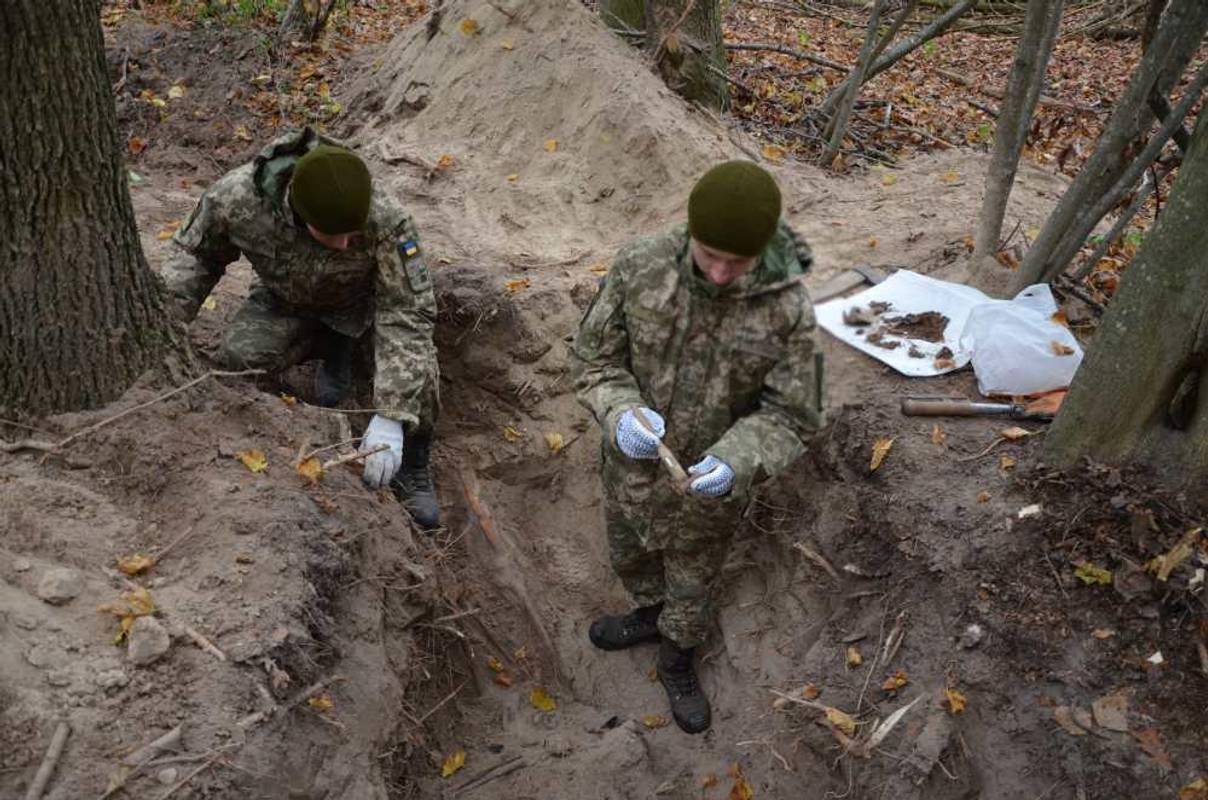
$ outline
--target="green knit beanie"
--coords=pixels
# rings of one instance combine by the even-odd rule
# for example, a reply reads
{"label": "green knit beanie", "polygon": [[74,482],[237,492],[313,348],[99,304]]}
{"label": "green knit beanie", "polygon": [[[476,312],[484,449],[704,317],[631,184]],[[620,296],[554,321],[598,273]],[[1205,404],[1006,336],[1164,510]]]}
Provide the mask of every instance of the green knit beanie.
{"label": "green knit beanie", "polygon": [[320,145],[299,158],[295,166],[290,187],[290,204],[305,222],[324,234],[340,234],[363,230],[368,219],[372,189],[371,177],[365,163],[355,154],[345,149],[329,145]]}
{"label": "green knit beanie", "polygon": [[751,162],[738,160],[717,165],[704,174],[692,189],[688,204],[689,231],[693,238],[710,248],[741,256],[758,256],[776,233],[781,209],[781,195],[774,179],[769,173]]}

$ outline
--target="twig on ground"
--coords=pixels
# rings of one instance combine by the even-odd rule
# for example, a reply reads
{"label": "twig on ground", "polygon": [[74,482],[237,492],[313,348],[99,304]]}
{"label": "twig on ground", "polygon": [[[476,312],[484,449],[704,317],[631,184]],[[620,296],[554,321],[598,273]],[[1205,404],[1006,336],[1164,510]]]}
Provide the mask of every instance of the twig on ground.
{"label": "twig on ground", "polygon": [[187,624],[180,624],[179,627],[182,632],[203,650],[211,654],[219,660],[224,662],[228,660],[224,652],[203,635]]}
{"label": "twig on ground", "polygon": [[157,798],[157,800],[166,800],[191,781],[195,777],[218,762],[220,755],[214,755],[175,784]]}
{"label": "twig on ground", "polygon": [[239,728],[249,728],[274,716],[288,712],[328,686],[344,679],[341,675],[334,675],[316,682],[298,693],[285,703],[263,711],[256,712],[243,718],[236,723]]}
{"label": "twig on ground", "polygon": [[321,465],[322,471],[328,471],[338,466],[363,460],[368,457],[375,454],[389,449],[389,444],[382,444],[366,451],[353,453],[340,456],[325,462]]}
{"label": "twig on ground", "polygon": [[828,560],[819,553],[807,545],[802,542],[794,542],[792,546],[801,552],[812,562],[826,571],[835,580],[841,582],[841,577]]}
{"label": "twig on ground", "polygon": [[118,770],[110,779],[109,788],[100,796],[99,800],[105,800],[123,790],[127,782],[158,757],[161,751],[178,748],[183,728],[178,725],[173,729],[142,746],[121,759]]}
{"label": "twig on ground", "polygon": [[1049,556],[1047,552],[1044,555],[1045,560],[1052,572],[1055,581],[1064,599],[1068,600],[1068,594],[1064,586],[1061,581],[1060,576]]}
{"label": "twig on ground", "polygon": [[448,695],[417,720],[418,724],[422,725],[425,721],[457,696],[462,690],[469,683],[469,679],[467,679]]}
{"label": "twig on ground", "polygon": [[529,765],[519,756],[515,756],[478,773],[452,791],[455,796],[475,790],[491,782],[504,777]]}
{"label": "twig on ground", "polygon": [[763,51],[774,52],[810,62],[836,71],[847,72],[850,68],[844,65],[817,55],[780,45],[767,43],[742,43],[728,42],[724,45],[727,50],[742,51]]}
{"label": "twig on ground", "polygon": [[677,35],[679,29],[691,13],[696,4],[696,0],[690,0],[685,4],[683,12],[677,20],[665,34],[654,51],[654,61],[659,62],[669,40],[673,37]]}
{"label": "twig on ground", "polygon": [[60,758],[71,729],[67,722],[60,721],[53,734],[51,742],[42,762],[25,796],[25,800],[40,800]]}
{"label": "twig on ground", "polygon": [[152,556],[153,561],[158,564],[172,551],[179,545],[191,537],[196,530],[196,526],[192,526],[178,537],[160,550],[159,552]]}
{"label": "twig on ground", "polygon": [[886,639],[882,651],[883,655],[882,662],[882,667],[887,668],[896,655],[904,639],[905,632],[906,612],[903,611],[898,614],[893,627]]}
{"label": "twig on ground", "polygon": [[349,445],[355,444],[361,441],[361,437],[351,437],[349,439],[332,444],[323,446],[303,454],[299,455],[297,463],[302,463],[321,453]]}

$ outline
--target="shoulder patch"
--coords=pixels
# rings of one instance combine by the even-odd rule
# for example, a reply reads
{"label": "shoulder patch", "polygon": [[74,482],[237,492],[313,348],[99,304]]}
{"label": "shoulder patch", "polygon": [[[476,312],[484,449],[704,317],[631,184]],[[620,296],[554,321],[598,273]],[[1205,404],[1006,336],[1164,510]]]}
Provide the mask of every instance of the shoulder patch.
{"label": "shoulder patch", "polygon": [[432,287],[431,277],[423,258],[417,241],[404,233],[399,235],[396,240],[396,247],[411,289],[417,293],[428,291]]}

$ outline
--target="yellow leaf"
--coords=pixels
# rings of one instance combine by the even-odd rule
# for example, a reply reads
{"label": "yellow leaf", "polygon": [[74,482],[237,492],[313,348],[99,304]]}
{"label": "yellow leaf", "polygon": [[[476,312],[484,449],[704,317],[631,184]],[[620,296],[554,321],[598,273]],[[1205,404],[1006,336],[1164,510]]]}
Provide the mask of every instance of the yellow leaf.
{"label": "yellow leaf", "polygon": [[1069,328],[1069,321],[1064,309],[1059,309],[1051,315],[1050,320],[1055,323],[1061,325],[1062,327]]}
{"label": "yellow leaf", "polygon": [[265,471],[268,465],[267,459],[264,453],[257,449],[250,449],[237,453],[235,457],[239,460],[246,466],[248,470],[254,473],[259,473]]}
{"label": "yellow leaf", "polygon": [[510,51],[514,50],[515,45],[513,41],[509,39],[505,39],[501,41],[501,48],[505,50]]}
{"label": "yellow leaf", "polygon": [[1017,460],[1008,455],[1004,454],[1000,458],[999,468],[1004,471],[1008,470],[1016,466]]}
{"label": "yellow leaf", "polygon": [[801,689],[801,695],[806,699],[813,700],[820,696],[821,691],[817,686],[812,683],[808,683]]}
{"label": "yellow leaf", "polygon": [[504,290],[510,295],[514,295],[525,289],[530,287],[531,283],[530,279],[526,278],[520,278],[518,279],[511,279],[504,282]]}
{"label": "yellow leaf", "polygon": [[932,426],[931,439],[932,443],[938,446],[944,446],[946,439],[946,433],[937,423]]}
{"label": "yellow leaf", "polygon": [[882,177],[882,182],[884,186],[891,186],[897,183],[897,175],[891,172],[886,172]]}
{"label": "yellow leaf", "polygon": [[470,36],[478,34],[480,31],[479,23],[473,18],[465,18],[460,22],[459,27],[460,32],[466,36]]}
{"label": "yellow leaf", "polygon": [[497,657],[493,656],[488,658],[487,663],[488,668],[493,672],[500,673],[504,670],[504,665]]}
{"label": "yellow leaf", "polygon": [[503,688],[510,688],[513,684],[513,679],[507,674],[502,672],[493,676],[493,682]]}
{"label": "yellow leaf", "polygon": [[941,181],[948,184],[954,183],[960,180],[960,173],[955,170],[948,170],[941,175]]}
{"label": "yellow leaf", "polygon": [[1039,236],[1041,232],[1040,227],[1032,226],[1026,230],[1025,234],[1030,241],[1035,241]]}
{"label": "yellow leaf", "polygon": [[559,453],[565,445],[562,434],[555,432],[549,432],[545,434],[545,440],[551,452],[555,454]]}
{"label": "yellow leaf", "polygon": [[505,440],[511,443],[516,443],[522,440],[523,434],[512,425],[507,425],[503,427],[503,436]]}
{"label": "yellow leaf", "polygon": [[1111,585],[1113,581],[1112,573],[1108,570],[1100,567],[1090,562],[1083,561],[1077,564],[1075,570],[1075,576],[1082,580],[1085,584],[1090,585],[1100,584],[1105,585]]}
{"label": "yellow leaf", "polygon": [[179,83],[171,86],[168,93],[169,99],[179,99],[185,96],[185,87]]}
{"label": "yellow leaf", "polygon": [[871,248],[876,248],[878,244],[878,241],[876,237],[870,237],[868,241],[868,246]]}
{"label": "yellow leaf", "polygon": [[557,709],[557,702],[543,689],[539,687],[530,690],[529,700],[530,704],[537,710],[545,712],[551,712]]}
{"label": "yellow leaf", "polygon": [[167,107],[167,102],[161,98],[155,97],[148,101],[154,106],[161,109]]}
{"label": "yellow leaf", "polygon": [[155,560],[148,556],[140,554],[134,554],[119,559],[118,564],[118,569],[123,573],[129,576],[136,576],[150,569],[155,564]]}
{"label": "yellow leaf", "polygon": [[128,148],[131,154],[136,155],[142,152],[147,146],[145,141],[138,137],[131,137],[128,141]]}
{"label": "yellow leaf", "polygon": [[161,241],[165,241],[171,238],[179,227],[181,222],[180,220],[174,220],[165,223],[157,234],[157,239]]}
{"label": "yellow leaf", "polygon": [[863,662],[863,658],[857,647],[854,645],[847,646],[845,657],[846,664],[849,669],[860,666]]}
{"label": "yellow leaf", "polygon": [[122,618],[129,617],[146,616],[155,613],[156,607],[148,589],[144,587],[139,587],[135,590],[124,592],[120,595],[118,601],[103,604],[97,608],[99,612],[110,613]]}
{"label": "yellow leaf", "polygon": [[1067,356],[1075,353],[1075,349],[1069,346],[1055,340],[1050,340],[1050,347],[1053,353],[1058,356]]}
{"label": "yellow leaf", "polygon": [[442,154],[439,158],[436,164],[436,170],[446,170],[452,168],[456,163],[455,158],[449,154]]}
{"label": "yellow leaf", "polygon": [[249,80],[254,84],[259,85],[264,85],[271,81],[272,77],[270,73],[258,74]]}
{"label": "yellow leaf", "polygon": [[643,724],[646,728],[651,730],[665,727],[669,722],[666,716],[658,714],[652,714],[643,716]]}
{"label": "yellow leaf", "polygon": [[845,734],[849,736],[855,735],[856,727],[856,722],[851,716],[840,710],[829,706],[825,711],[827,720]]}
{"label": "yellow leaf", "polygon": [[701,784],[702,788],[707,789],[711,788],[717,785],[718,781],[718,777],[714,774],[711,773],[704,778]]}
{"label": "yellow leaf", "polygon": [[208,295],[201,305],[202,308],[208,311],[212,311],[216,309],[217,305],[216,298],[212,295]]}
{"label": "yellow leaf", "polygon": [[895,438],[879,438],[874,442],[870,464],[870,471],[876,471],[882,464],[893,445]]}
{"label": "yellow leaf", "polygon": [[556,152],[558,148],[558,143],[557,139],[551,138],[545,142],[543,146],[546,151],[552,153]]}
{"label": "yellow leaf", "polygon": [[1002,430],[999,435],[1005,439],[1011,441],[1019,440],[1025,438],[1035,433],[1017,426],[1013,426]]}
{"label": "yellow leaf", "polygon": [[982,491],[977,495],[976,500],[977,503],[982,504],[988,502],[991,498],[990,493],[986,491]]}
{"label": "yellow leaf", "polygon": [[285,405],[291,407],[297,404],[297,399],[295,396],[284,393],[280,393],[280,398]]}
{"label": "yellow leaf", "polygon": [[128,638],[131,629],[135,618],[133,615],[127,615],[121,618],[118,631],[113,642],[114,645],[119,645]]}
{"label": "yellow leaf", "polygon": [[234,136],[239,139],[249,142],[253,141],[253,136],[245,125],[238,125],[234,131]]}
{"label": "yellow leaf", "polygon": [[909,681],[907,673],[903,670],[897,670],[895,673],[886,679],[881,688],[885,691],[896,691],[906,686]]}
{"label": "yellow leaf", "polygon": [[459,749],[446,758],[442,765],[441,772],[442,778],[449,778],[455,774],[464,767],[466,760],[466,751],[463,749]]}
{"label": "yellow leaf", "polygon": [[321,712],[325,712],[334,708],[334,702],[328,693],[324,692],[308,698],[307,702],[309,706]]}
{"label": "yellow leaf", "polygon": [[1208,800],[1208,781],[1203,778],[1199,778],[1185,786],[1179,791],[1178,800]]}
{"label": "yellow leaf", "polygon": [[960,692],[951,688],[946,688],[945,694],[951,713],[955,715],[963,712],[967,705],[967,698]]}
{"label": "yellow leaf", "polygon": [[780,162],[785,156],[786,152],[783,147],[773,144],[765,144],[762,149],[762,153],[764,157],[773,162]]}
{"label": "yellow leaf", "polygon": [[729,771],[729,775],[733,778],[734,782],[728,795],[727,800],[753,800],[754,796],[754,792],[750,785],[745,779],[740,765],[736,764],[732,765]]}
{"label": "yellow leaf", "polygon": [[609,265],[605,262],[599,262],[588,267],[588,271],[595,275],[602,276],[607,274],[609,270]]}
{"label": "yellow leaf", "polygon": [[311,62],[302,66],[299,71],[297,76],[299,80],[304,81],[315,75],[317,71],[317,66]]}
{"label": "yellow leaf", "polygon": [[513,173],[506,176],[506,180],[510,182],[514,182],[518,181],[519,177],[520,177],[518,173]]}
{"label": "yellow leaf", "polygon": [[299,476],[312,485],[316,484],[320,481],[324,474],[320,460],[316,457],[312,457],[300,463],[296,466],[296,470]]}

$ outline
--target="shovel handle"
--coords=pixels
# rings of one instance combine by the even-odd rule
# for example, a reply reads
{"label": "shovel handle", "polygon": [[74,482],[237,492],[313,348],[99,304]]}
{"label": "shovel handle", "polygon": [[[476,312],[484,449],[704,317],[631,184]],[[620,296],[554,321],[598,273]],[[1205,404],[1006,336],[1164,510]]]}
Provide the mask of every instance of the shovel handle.
{"label": "shovel handle", "polygon": [[908,397],[901,400],[901,413],[908,416],[1012,416],[1023,410],[1013,404],[976,402],[962,399]]}

